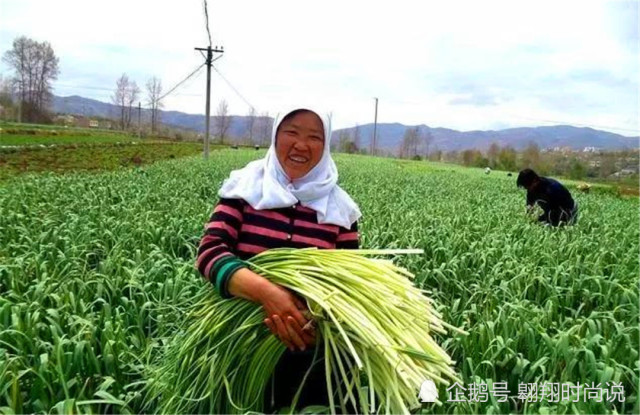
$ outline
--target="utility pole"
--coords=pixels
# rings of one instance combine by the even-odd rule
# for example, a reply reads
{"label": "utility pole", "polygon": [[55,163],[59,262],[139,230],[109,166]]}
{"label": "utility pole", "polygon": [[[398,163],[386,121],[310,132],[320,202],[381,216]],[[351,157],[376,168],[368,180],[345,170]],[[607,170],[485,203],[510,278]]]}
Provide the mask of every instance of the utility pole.
{"label": "utility pole", "polygon": [[139,102],[138,109],[138,137],[140,140],[141,136],[141,102]]}
{"label": "utility pole", "polygon": [[201,52],[206,51],[207,53],[205,58],[207,67],[207,77],[206,100],[206,113],[205,128],[204,151],[204,158],[208,160],[209,154],[209,146],[210,124],[210,101],[211,79],[211,71],[213,52],[220,53],[224,53],[223,47],[218,48],[216,45],[214,49],[209,45],[207,48],[194,48]]}
{"label": "utility pole", "polygon": [[377,117],[378,103],[378,99],[376,96],[375,101],[375,105],[374,126],[374,130],[373,134],[372,143],[371,154],[375,156],[376,148],[376,143],[377,123]]}

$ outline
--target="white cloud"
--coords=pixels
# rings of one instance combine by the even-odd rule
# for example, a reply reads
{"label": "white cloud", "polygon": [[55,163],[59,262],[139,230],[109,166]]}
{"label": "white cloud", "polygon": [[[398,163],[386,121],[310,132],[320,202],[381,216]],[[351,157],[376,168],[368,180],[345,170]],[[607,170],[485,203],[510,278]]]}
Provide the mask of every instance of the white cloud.
{"label": "white cloud", "polygon": [[[333,109],[335,127],[373,122],[374,96],[380,97],[379,122],[421,123],[463,130],[539,124],[532,119],[594,124],[638,130],[638,2],[576,1],[441,1],[421,2],[398,0],[393,2],[328,0],[314,3],[289,0],[272,2],[246,1],[208,1],[213,44],[223,44],[226,52],[216,66],[259,111],[272,111],[293,102],[312,100]],[[60,92],[107,99],[110,92],[94,88],[111,88],[118,76],[125,71],[142,85],[152,74],[161,77],[167,90],[204,60],[192,48],[207,45],[201,1],[113,1],[107,2],[2,0],[0,51],[8,49],[14,36],[21,34],[51,42],[61,61]],[[202,75],[166,99],[166,109],[203,113],[205,79]],[[228,99],[232,113],[245,114],[249,107],[214,73],[212,91],[214,109],[221,98]],[[577,75],[586,73],[597,75],[587,79]],[[631,131],[611,130],[631,136]],[[73,93],[69,85],[78,85]]]}

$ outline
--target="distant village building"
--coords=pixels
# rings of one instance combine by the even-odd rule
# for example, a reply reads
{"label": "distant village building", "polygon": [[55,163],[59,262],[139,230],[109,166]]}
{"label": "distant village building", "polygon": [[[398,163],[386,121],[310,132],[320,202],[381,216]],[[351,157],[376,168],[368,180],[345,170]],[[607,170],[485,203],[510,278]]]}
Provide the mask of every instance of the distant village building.
{"label": "distant village building", "polygon": [[100,124],[98,120],[91,119],[87,117],[83,116],[76,116],[75,126],[85,128],[99,128]]}
{"label": "distant village building", "polygon": [[601,149],[597,147],[591,146],[586,146],[588,147],[584,147],[583,152],[588,153],[595,153],[600,152]]}
{"label": "distant village building", "polygon": [[565,146],[554,146],[556,147],[551,147],[547,148],[547,151],[550,152],[560,153],[564,154],[568,154],[572,152],[573,150],[572,151],[571,147]]}
{"label": "distant village building", "polygon": [[573,150],[572,148],[568,146],[563,146],[565,147],[561,147],[561,152],[564,154],[568,154],[573,152]]}
{"label": "distant village building", "polygon": [[54,118],[54,123],[57,124],[61,125],[68,126],[74,125],[76,120],[74,116],[72,115],[59,115]]}
{"label": "distant village building", "polygon": [[89,120],[87,117],[81,116],[76,116],[75,118],[74,125],[77,127],[89,128]]}

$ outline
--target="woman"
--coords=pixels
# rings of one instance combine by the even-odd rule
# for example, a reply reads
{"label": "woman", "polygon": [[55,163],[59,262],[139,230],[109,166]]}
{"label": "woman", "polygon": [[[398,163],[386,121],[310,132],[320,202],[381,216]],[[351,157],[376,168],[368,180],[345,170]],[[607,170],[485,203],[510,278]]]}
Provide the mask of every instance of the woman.
{"label": "woman", "polygon": [[539,222],[553,226],[558,226],[561,224],[575,224],[578,216],[578,206],[567,189],[560,183],[554,179],[539,176],[536,172],[531,169],[524,169],[518,174],[517,183],[517,187],[527,189],[527,212],[531,212],[537,203],[545,212],[537,218]]}
{"label": "woman", "polygon": [[[306,304],[292,292],[271,282],[247,268],[242,261],[268,249],[286,247],[297,248],[314,247],[326,249],[358,249],[357,221],[361,215],[358,206],[337,184],[338,173],[330,154],[330,123],[315,112],[304,108],[298,108],[275,119],[270,147],[265,158],[249,163],[245,168],[232,172],[219,191],[220,200],[214,210],[200,244],[196,265],[201,274],[214,285],[223,298],[238,297],[261,304],[265,312],[265,324],[288,348],[279,363],[267,395],[269,409],[273,410],[290,404],[296,391],[312,361],[315,331],[305,316]],[[306,382],[297,407],[328,403],[323,364],[316,364]]]}

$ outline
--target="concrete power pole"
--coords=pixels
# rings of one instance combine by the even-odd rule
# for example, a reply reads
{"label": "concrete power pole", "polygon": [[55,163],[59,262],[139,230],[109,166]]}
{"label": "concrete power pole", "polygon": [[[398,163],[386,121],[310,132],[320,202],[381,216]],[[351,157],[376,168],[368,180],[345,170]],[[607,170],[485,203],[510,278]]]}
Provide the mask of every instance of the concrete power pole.
{"label": "concrete power pole", "polygon": [[375,104],[374,125],[374,130],[373,134],[372,143],[371,154],[375,156],[376,150],[376,144],[377,124],[377,117],[378,103],[378,99],[376,96],[375,100]]}
{"label": "concrete power pole", "polygon": [[195,50],[201,51],[206,51],[207,76],[206,101],[206,108],[205,131],[204,150],[203,154],[205,159],[208,159],[209,155],[209,147],[210,125],[210,102],[211,80],[211,71],[213,52],[220,53],[224,53],[223,46],[219,50],[217,46],[214,49],[210,46],[206,48],[195,48]]}

